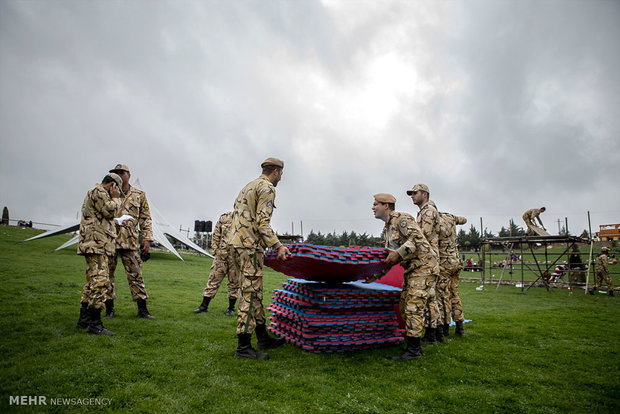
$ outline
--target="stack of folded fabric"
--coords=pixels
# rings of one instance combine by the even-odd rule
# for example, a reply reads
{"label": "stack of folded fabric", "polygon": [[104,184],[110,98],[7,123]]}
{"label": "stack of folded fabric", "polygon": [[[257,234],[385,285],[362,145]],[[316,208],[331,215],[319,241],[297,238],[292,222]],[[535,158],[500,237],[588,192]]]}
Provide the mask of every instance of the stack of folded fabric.
{"label": "stack of folded fabric", "polygon": [[274,290],[274,301],[268,308],[271,312],[269,330],[279,336],[283,337],[290,343],[312,352],[333,352],[353,350],[369,349],[396,343],[403,339],[403,332],[399,330],[394,307],[398,304],[400,289],[376,283],[366,284],[359,282],[336,284],[319,283],[300,279],[290,279],[283,284],[283,289]]}
{"label": "stack of folded fabric", "polygon": [[265,265],[289,276],[317,281],[342,282],[360,280],[385,270],[386,266],[382,261],[388,256],[385,248],[359,247],[339,248],[306,244],[294,244],[287,246],[292,254],[287,256],[287,260],[283,262],[277,260],[277,250],[267,251],[264,258]]}

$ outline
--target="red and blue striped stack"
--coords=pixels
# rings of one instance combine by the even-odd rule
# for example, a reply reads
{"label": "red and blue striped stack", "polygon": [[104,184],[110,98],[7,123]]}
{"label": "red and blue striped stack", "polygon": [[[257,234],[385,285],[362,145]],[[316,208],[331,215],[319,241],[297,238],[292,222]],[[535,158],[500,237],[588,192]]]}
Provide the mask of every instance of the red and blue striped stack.
{"label": "red and blue striped stack", "polygon": [[288,275],[300,277],[285,282],[281,289],[274,290],[273,302],[268,308],[271,312],[269,330],[293,344],[311,352],[335,352],[376,348],[399,342],[403,339],[403,332],[399,329],[395,311],[400,297],[400,289],[377,283],[365,284],[358,281],[340,283],[344,280],[358,280],[385,269],[382,259],[386,257],[386,249],[359,247],[346,249],[299,244],[288,246],[291,253],[286,262],[277,262],[275,252],[268,252],[265,256],[265,264]]}
{"label": "red and blue striped stack", "polygon": [[292,244],[287,246],[291,253],[284,262],[277,261],[277,250],[266,251],[264,259],[265,265],[289,276],[317,281],[340,282],[359,280],[382,271],[387,267],[382,261],[388,256],[385,248],[363,247],[340,248],[323,246],[317,246],[309,244]]}

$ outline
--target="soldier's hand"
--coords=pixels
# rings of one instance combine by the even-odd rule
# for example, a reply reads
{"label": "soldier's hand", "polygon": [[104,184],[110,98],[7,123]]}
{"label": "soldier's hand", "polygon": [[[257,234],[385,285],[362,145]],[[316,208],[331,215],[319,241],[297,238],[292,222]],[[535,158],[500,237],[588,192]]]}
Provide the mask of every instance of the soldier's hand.
{"label": "soldier's hand", "polygon": [[367,283],[371,283],[379,279],[380,278],[380,274],[375,274],[373,275],[367,276],[362,283],[369,284]]}
{"label": "soldier's hand", "polygon": [[120,189],[115,182],[114,182],[110,188],[110,195],[112,198],[116,198],[120,197]]}
{"label": "soldier's hand", "polygon": [[386,265],[391,266],[392,266],[396,264],[401,261],[401,258],[397,251],[395,250],[388,249],[389,252],[387,257],[383,261]]}
{"label": "soldier's hand", "polygon": [[149,251],[151,245],[150,241],[146,240],[143,240],[142,245],[142,250],[143,254],[147,254]]}
{"label": "soldier's hand", "polygon": [[286,260],[286,256],[287,254],[290,255],[291,253],[289,249],[286,246],[282,245],[278,248],[277,260],[284,261]]}

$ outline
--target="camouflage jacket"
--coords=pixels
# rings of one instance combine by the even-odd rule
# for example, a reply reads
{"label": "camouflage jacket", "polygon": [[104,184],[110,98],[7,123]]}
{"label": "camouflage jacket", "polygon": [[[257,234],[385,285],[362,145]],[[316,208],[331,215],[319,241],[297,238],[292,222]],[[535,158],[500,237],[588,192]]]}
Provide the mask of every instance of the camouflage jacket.
{"label": "camouflage jacket", "polygon": [[529,218],[530,220],[534,220],[535,218],[539,218],[539,217],[541,213],[541,209],[535,208],[527,210],[523,215],[524,220],[525,219]]}
{"label": "camouflage jacket", "polygon": [[113,255],[115,252],[115,239],[117,234],[113,218],[117,216],[120,210],[120,199],[112,199],[103,185],[99,184],[89,190],[84,200],[82,207],[82,216],[79,231],[79,240],[77,252],[81,255],[90,254],[100,254]]}
{"label": "camouflage jacket", "polygon": [[385,242],[385,247],[391,249],[396,250],[402,258],[401,265],[404,269],[406,274],[438,274],[438,270],[437,257],[430,244],[424,236],[415,219],[410,214],[398,212],[392,212],[384,227],[382,234]]}
{"label": "camouflage jacket", "polygon": [[131,186],[125,195],[121,194],[121,209],[118,216],[127,215],[134,217],[134,219],[125,221],[123,226],[117,226],[117,230],[116,249],[139,250],[139,233],[141,233],[143,240],[153,241],[152,226],[150,211],[145,192]]}
{"label": "camouflage jacket", "polygon": [[456,234],[456,225],[461,225],[466,223],[467,219],[463,217],[457,216],[447,213],[440,213],[440,222],[438,239],[440,266],[443,267],[447,267],[460,266],[460,260],[458,256],[458,250]]}
{"label": "camouflage jacket", "polygon": [[229,241],[229,237],[231,232],[232,220],[233,212],[228,212],[221,215],[216,224],[213,232],[211,245],[215,253],[223,256],[227,256],[228,252]]}
{"label": "camouflage jacket", "polygon": [[596,273],[603,274],[608,274],[609,272],[608,257],[606,254],[600,254],[596,259]]}
{"label": "camouflage jacket", "polygon": [[431,245],[437,256],[439,256],[438,240],[439,230],[439,214],[433,201],[430,200],[421,207],[417,215],[417,222],[424,235]]}
{"label": "camouflage jacket", "polygon": [[281,244],[271,227],[270,222],[273,213],[275,197],[276,193],[273,185],[265,175],[261,176],[247,184],[240,192],[235,201],[231,229],[230,245],[234,247],[241,248],[252,249],[256,251],[262,251],[266,248],[278,248]]}

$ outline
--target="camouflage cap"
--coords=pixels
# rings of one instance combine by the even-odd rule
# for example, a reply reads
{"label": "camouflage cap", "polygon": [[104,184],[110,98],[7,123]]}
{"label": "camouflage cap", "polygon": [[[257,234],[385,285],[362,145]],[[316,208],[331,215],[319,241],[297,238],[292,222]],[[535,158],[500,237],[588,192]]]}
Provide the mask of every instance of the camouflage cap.
{"label": "camouflage cap", "polygon": [[121,172],[123,171],[130,172],[129,168],[124,164],[118,164],[112,169],[108,171],[111,173]]}
{"label": "camouflage cap", "polygon": [[386,193],[384,193],[374,194],[374,198],[377,202],[382,203],[390,203],[394,204],[396,201],[395,197],[393,195]]}
{"label": "camouflage cap", "polygon": [[414,192],[419,191],[424,191],[428,193],[430,193],[428,186],[424,184],[416,184],[412,189],[407,191],[407,195],[411,196]]}
{"label": "camouflage cap", "polygon": [[275,166],[280,168],[284,168],[284,164],[282,160],[273,157],[269,157],[271,158],[267,158],[261,165],[261,168],[264,168],[268,166]]}
{"label": "camouflage cap", "polygon": [[121,177],[118,174],[111,172],[110,173],[106,175],[110,177],[111,177],[116,183],[120,190],[121,187],[122,189],[122,181]]}
{"label": "camouflage cap", "polygon": [[609,252],[610,249],[608,248],[610,247],[604,246],[601,248],[602,253],[603,252]]}

